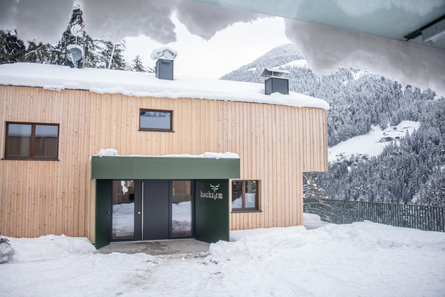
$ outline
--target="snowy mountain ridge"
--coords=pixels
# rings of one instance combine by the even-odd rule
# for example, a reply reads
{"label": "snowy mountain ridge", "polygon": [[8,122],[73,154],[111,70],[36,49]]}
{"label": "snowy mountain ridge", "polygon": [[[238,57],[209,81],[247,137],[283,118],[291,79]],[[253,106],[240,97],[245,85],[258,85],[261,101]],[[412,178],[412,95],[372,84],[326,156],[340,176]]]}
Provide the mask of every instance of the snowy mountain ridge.
{"label": "snowy mountain ridge", "polygon": [[334,73],[320,77],[314,74],[301,55],[291,43],[274,49],[250,63],[223,76],[222,79],[255,82],[263,82],[261,75],[264,68],[273,67],[288,71],[290,90],[309,95],[326,100],[331,105],[327,115],[329,154],[329,169],[327,173],[304,173],[305,197],[316,197],[343,200],[351,200],[445,206],[445,176],[440,168],[445,167],[445,100],[429,89],[423,91],[410,85],[403,86],[396,81],[358,69],[339,69]]}

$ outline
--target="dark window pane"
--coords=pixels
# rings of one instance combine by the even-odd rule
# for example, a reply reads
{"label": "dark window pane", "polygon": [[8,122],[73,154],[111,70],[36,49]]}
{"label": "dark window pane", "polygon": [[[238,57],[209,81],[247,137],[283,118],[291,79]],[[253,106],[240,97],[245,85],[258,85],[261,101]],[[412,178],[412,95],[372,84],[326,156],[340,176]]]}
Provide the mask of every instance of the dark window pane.
{"label": "dark window pane", "polygon": [[58,144],[58,126],[52,125],[36,125],[35,135],[34,152],[34,157],[39,158],[57,158]]}
{"label": "dark window pane", "polygon": [[232,181],[232,209],[238,209],[242,208],[242,181]]}
{"label": "dark window pane", "polygon": [[171,130],[171,112],[149,111],[140,111],[140,128],[143,129],[152,129]]}
{"label": "dark window pane", "polygon": [[248,208],[256,208],[256,202],[257,196],[256,198],[257,188],[257,181],[245,181],[245,207]]}
{"label": "dark window pane", "polygon": [[6,157],[30,157],[31,139],[32,129],[32,125],[24,124],[8,124],[8,133],[6,151]]}

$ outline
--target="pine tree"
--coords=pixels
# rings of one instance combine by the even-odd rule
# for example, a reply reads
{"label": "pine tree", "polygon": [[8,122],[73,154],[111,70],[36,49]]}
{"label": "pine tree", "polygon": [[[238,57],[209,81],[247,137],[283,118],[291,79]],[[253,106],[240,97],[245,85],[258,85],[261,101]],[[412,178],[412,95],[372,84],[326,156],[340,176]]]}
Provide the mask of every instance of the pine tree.
{"label": "pine tree", "polygon": [[107,41],[101,41],[101,44],[99,54],[98,64],[95,68],[105,68],[119,70],[124,70],[126,67],[126,63],[123,57],[122,53],[125,48],[124,42],[114,44],[114,43]]}
{"label": "pine tree", "polygon": [[31,41],[28,45],[26,52],[23,59],[24,62],[36,63],[49,64],[54,64],[56,60],[57,56],[55,55],[56,51],[55,49],[52,45],[48,44],[43,44],[42,42],[36,43]]}
{"label": "pine tree", "polygon": [[17,31],[6,31],[0,30],[0,64],[11,63],[21,62],[24,60],[24,56],[26,49],[23,41],[17,38]]}
{"label": "pine tree", "polygon": [[[55,59],[54,64],[63,65],[67,64],[67,46],[71,44],[77,44],[82,47],[84,51],[83,66],[86,67],[95,68],[98,62],[97,51],[98,50],[92,38],[85,32],[84,28],[83,13],[79,7],[74,8],[69,22],[66,30],[63,32],[61,40],[58,43],[55,48]],[[73,35],[71,28],[77,24],[82,30],[79,37]]]}
{"label": "pine tree", "polygon": [[132,71],[141,72],[146,72],[146,70],[143,64],[139,55],[137,55],[133,61],[132,67]]}

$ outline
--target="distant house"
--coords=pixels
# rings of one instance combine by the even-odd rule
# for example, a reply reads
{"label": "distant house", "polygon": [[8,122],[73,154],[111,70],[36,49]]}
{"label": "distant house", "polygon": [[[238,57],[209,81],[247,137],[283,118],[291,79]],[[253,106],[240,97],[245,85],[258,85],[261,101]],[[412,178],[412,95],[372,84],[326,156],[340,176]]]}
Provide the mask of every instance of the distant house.
{"label": "distant house", "polygon": [[63,66],[19,63],[0,66],[0,121],[2,125],[0,143],[3,151],[0,169],[0,235],[20,237],[33,237],[48,234],[65,234],[71,236],[87,236],[98,248],[112,241],[162,239],[191,237],[210,242],[229,239],[229,230],[299,225],[303,224],[302,172],[327,171],[327,135],[326,110],[330,107],[322,100],[291,92],[287,96],[273,91],[271,95],[264,95],[264,85],[229,81],[180,77],[173,80],[158,79],[152,74],[99,69],[73,69]]}

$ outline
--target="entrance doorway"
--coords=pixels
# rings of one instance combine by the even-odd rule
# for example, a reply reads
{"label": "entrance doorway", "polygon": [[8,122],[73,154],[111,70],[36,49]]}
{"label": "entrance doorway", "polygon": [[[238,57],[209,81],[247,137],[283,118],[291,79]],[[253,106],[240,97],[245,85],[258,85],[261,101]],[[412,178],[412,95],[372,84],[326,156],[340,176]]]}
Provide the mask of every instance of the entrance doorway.
{"label": "entrance doorway", "polygon": [[137,240],[150,240],[194,237],[193,218],[193,181],[189,180],[117,180],[113,181],[112,202],[112,224],[111,237],[112,241]]}

